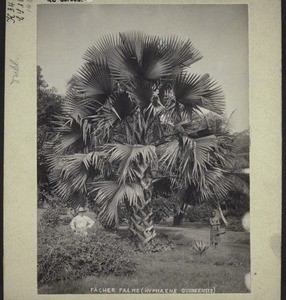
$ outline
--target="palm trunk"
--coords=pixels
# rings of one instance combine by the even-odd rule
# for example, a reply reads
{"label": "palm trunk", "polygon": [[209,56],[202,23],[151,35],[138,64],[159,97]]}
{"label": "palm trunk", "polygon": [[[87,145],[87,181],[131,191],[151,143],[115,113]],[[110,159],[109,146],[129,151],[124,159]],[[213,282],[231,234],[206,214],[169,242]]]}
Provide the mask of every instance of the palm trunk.
{"label": "palm trunk", "polygon": [[143,249],[147,244],[152,242],[156,235],[153,223],[153,215],[151,203],[152,193],[152,181],[148,174],[149,168],[148,166],[141,166],[141,178],[140,183],[142,188],[144,192],[144,201],[143,199],[138,203],[132,207],[131,223],[129,228],[136,240],[139,248]]}
{"label": "palm trunk", "polygon": [[133,206],[133,215],[131,218],[130,230],[133,234],[139,247],[139,248],[143,248],[155,238],[156,234],[153,224],[153,216],[151,204],[151,198],[140,205]]}

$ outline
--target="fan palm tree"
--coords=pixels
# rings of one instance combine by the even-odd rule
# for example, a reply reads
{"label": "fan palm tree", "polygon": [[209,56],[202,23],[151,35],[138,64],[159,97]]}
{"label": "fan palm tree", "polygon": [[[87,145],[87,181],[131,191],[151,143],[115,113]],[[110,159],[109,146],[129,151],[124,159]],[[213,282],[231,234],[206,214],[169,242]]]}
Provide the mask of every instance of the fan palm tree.
{"label": "fan palm tree", "polygon": [[179,178],[185,183],[192,184],[205,195],[209,193],[210,183],[222,172],[216,160],[223,159],[220,142],[214,134],[200,136],[200,131],[192,127],[194,117],[203,115],[203,111],[210,111],[223,115],[225,107],[224,97],[221,87],[207,74],[201,76],[190,73],[190,66],[202,58],[200,53],[189,40],[182,40],[176,37],[162,37],[136,32],[128,32],[104,37],[87,50],[84,56],[85,63],[70,82],[63,106],[63,115],[57,117],[59,138],[49,158],[51,170],[51,178],[57,194],[68,201],[71,206],[83,205],[87,194],[93,195],[100,208],[99,217],[103,223],[112,224],[118,222],[117,209],[120,204],[127,201],[132,213],[130,229],[140,245],[144,246],[156,236],[153,224],[151,204],[153,184],[166,174],[172,178]]}

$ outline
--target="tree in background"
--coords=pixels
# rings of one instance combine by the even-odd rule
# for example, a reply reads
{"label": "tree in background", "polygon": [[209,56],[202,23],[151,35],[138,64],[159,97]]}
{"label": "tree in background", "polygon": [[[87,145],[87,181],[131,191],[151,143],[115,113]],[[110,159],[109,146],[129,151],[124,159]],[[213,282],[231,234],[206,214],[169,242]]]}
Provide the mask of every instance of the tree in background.
{"label": "tree in background", "polygon": [[219,178],[223,177],[221,166],[224,156],[224,140],[202,128],[193,126],[195,118],[204,115],[204,111],[211,111],[223,115],[225,107],[224,97],[221,89],[213,79],[207,74],[201,76],[190,73],[190,66],[202,58],[201,54],[194,47],[190,40],[185,41],[175,37],[163,37],[136,32],[128,32],[117,35],[104,37],[95,45],[89,48],[84,56],[85,62],[77,74],[71,80],[62,107],[63,114],[58,118],[58,129],[60,141],[54,148],[50,156],[51,177],[57,194],[72,206],[84,205],[88,194],[93,196],[100,208],[99,216],[102,223],[111,224],[118,222],[118,208],[121,203],[126,202],[131,212],[130,230],[141,247],[149,243],[157,235],[153,226],[152,197],[153,185],[164,177],[170,177],[172,182],[179,180],[185,185],[189,184],[205,198],[214,191],[209,187],[215,182],[221,193],[227,192],[225,186]]}
{"label": "tree in background", "polygon": [[38,204],[40,205],[46,200],[46,196],[50,194],[50,188],[48,176],[48,167],[47,162],[45,157],[46,153],[45,148],[46,143],[49,143],[55,139],[56,134],[55,130],[55,126],[52,122],[54,117],[53,116],[61,113],[61,104],[62,98],[57,93],[56,89],[47,87],[49,86],[44,79],[42,74],[42,70],[40,66],[37,66],[37,169],[38,191]]}
{"label": "tree in background", "polygon": [[[205,211],[202,215],[207,214],[207,211],[214,209],[218,210],[224,223],[227,225],[227,221],[223,213],[222,205],[226,209],[227,203],[231,205],[235,200],[240,199],[243,203],[244,207],[249,206],[249,181],[248,174],[244,174],[244,170],[249,168],[249,135],[247,130],[241,133],[233,133],[232,130],[231,118],[233,114],[228,118],[222,115],[218,115],[210,112],[204,116],[200,116],[195,118],[192,128],[197,130],[198,134],[212,134],[219,138],[221,153],[223,153],[223,159],[219,158],[217,161],[222,172],[222,176],[213,179],[209,182],[208,195],[202,195],[201,190],[197,190],[193,184],[187,183],[187,185],[179,184],[178,192],[176,196],[180,203],[174,213],[174,226],[180,226],[188,210],[190,213],[190,207],[197,207],[196,211],[200,211],[200,207],[203,203],[202,209]],[[221,188],[224,184],[224,189]]]}

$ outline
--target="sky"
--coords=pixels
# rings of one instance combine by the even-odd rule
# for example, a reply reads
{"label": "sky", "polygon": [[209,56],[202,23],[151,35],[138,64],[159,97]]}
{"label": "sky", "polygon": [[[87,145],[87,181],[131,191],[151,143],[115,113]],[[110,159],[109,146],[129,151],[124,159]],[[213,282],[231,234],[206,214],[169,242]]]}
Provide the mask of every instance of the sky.
{"label": "sky", "polygon": [[83,55],[89,46],[95,44],[98,39],[107,34],[136,30],[151,34],[156,34],[162,36],[175,35],[185,39],[190,39],[194,45],[204,56],[201,60],[192,65],[190,72],[201,75],[207,73],[221,85],[225,95],[227,117],[234,111],[232,118],[233,131],[242,131],[249,128],[248,61],[248,24],[247,5],[143,5],[139,4],[99,5],[89,4],[77,5],[57,5],[46,4],[38,5],[37,26],[37,64],[41,66],[44,78],[50,87],[55,87],[60,94],[65,94],[68,80],[76,73],[83,63]]}

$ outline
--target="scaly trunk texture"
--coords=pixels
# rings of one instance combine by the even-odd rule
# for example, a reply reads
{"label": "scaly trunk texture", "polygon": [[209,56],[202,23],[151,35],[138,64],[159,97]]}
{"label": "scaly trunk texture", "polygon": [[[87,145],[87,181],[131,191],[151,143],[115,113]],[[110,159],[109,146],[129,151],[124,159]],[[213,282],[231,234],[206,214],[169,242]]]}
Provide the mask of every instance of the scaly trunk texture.
{"label": "scaly trunk texture", "polygon": [[130,230],[136,238],[138,245],[140,248],[144,248],[147,243],[149,243],[155,238],[156,234],[153,224],[153,216],[151,204],[151,198],[140,205],[133,206],[132,208],[133,212],[133,216],[131,218],[131,223]]}
{"label": "scaly trunk texture", "polygon": [[138,179],[142,188],[144,192],[144,201],[143,199],[136,205],[132,206],[132,210],[131,223],[129,229],[133,234],[137,241],[139,248],[143,249],[148,243],[152,243],[154,238],[155,238],[156,234],[153,224],[153,215],[151,203],[152,195],[152,180],[150,177],[150,169],[148,165],[140,165],[137,171]]}

